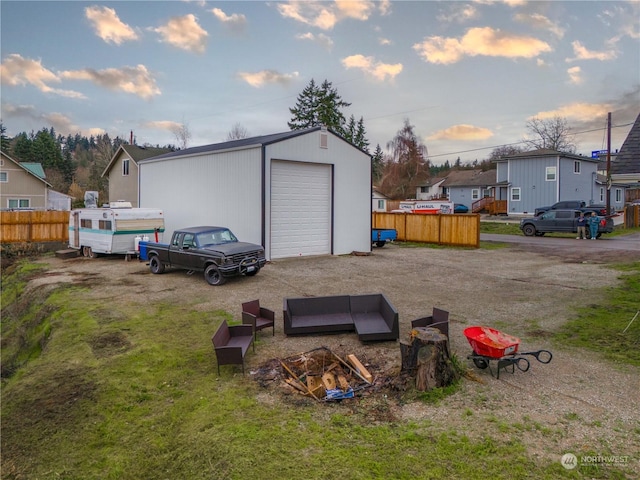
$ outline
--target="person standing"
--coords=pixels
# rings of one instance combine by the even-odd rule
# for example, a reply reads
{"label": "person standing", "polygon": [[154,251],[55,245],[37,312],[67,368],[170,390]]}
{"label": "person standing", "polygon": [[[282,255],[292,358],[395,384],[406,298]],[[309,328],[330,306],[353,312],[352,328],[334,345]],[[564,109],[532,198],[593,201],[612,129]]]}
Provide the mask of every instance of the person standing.
{"label": "person standing", "polygon": [[578,217],[577,224],[577,235],[576,239],[587,239],[586,232],[587,219],[584,215],[584,212],[580,212],[579,219]]}
{"label": "person standing", "polygon": [[595,212],[592,212],[590,218],[589,216],[588,224],[589,222],[590,235],[592,240],[596,240],[599,228],[600,219]]}

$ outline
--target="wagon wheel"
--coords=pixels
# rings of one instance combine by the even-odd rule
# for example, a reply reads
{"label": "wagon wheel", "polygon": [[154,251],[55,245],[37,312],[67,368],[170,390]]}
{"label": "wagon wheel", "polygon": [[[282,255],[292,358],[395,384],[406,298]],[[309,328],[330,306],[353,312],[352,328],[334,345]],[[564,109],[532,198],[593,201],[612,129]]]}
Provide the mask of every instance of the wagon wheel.
{"label": "wagon wheel", "polygon": [[[489,364],[488,361],[483,358],[477,357],[473,357],[472,360],[476,367],[480,369],[484,369],[488,368]],[[475,351],[474,354],[475,356]]]}

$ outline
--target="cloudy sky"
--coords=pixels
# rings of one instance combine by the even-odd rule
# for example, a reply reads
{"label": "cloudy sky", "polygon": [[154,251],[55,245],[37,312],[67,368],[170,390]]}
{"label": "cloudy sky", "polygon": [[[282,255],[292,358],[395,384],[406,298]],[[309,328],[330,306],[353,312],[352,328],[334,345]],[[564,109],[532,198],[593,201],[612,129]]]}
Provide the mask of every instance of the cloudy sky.
{"label": "cloudy sky", "polygon": [[386,147],[407,118],[426,145],[433,162],[485,159],[494,147],[524,140],[528,118],[565,117],[576,136],[579,153],[590,156],[592,151],[606,148],[606,113],[612,112],[612,149],[619,148],[640,110],[640,1],[630,1],[351,1],[125,1],[109,2],[1,0],[1,117],[9,135],[53,126],[58,133],[106,133],[128,139],[132,130],[138,144],[178,144],[174,126],[184,124],[191,133],[189,147],[224,141],[233,126],[239,124],[252,136],[288,131],[289,109],[310,80],[329,80],[350,106],[344,113],[363,119],[371,147]]}

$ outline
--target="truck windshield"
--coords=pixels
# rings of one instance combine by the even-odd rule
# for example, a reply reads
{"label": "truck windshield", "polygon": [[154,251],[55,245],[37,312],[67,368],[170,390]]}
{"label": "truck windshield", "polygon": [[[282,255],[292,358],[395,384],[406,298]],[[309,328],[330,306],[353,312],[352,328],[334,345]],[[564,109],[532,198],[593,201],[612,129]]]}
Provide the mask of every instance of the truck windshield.
{"label": "truck windshield", "polygon": [[210,231],[201,233],[197,235],[197,240],[198,244],[202,247],[206,247],[208,245],[218,245],[238,241],[234,234],[230,230],[226,229],[218,229]]}

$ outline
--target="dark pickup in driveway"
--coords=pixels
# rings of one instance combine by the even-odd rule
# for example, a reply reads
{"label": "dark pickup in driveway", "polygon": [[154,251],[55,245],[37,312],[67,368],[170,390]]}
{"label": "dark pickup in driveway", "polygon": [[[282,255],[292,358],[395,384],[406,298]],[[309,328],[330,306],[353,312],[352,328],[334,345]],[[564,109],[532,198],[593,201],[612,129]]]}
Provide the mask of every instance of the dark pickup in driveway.
{"label": "dark pickup in driveway", "polygon": [[266,263],[264,248],[259,245],[239,241],[236,237],[228,228],[212,226],[199,226],[174,231],[170,245],[149,242],[142,246],[146,249],[146,255],[152,273],[157,274],[163,273],[166,267],[172,267],[194,271],[204,272],[204,276],[207,282],[212,285],[223,285],[228,277],[244,274],[250,276],[256,275]]}
{"label": "dark pickup in driveway", "polygon": [[586,205],[586,201],[570,200],[568,201],[560,201],[550,206],[540,207],[536,208],[534,214],[537,216],[550,210],[559,210],[572,209],[579,210],[585,213],[585,215],[589,215],[593,212],[600,216],[608,214],[606,205]]}
{"label": "dark pickup in driveway", "polygon": [[[572,209],[554,209],[534,217],[521,219],[520,228],[526,236],[541,236],[547,233],[556,232],[577,233],[577,219],[583,211]],[[602,233],[609,233],[613,232],[614,228],[613,220],[609,217],[605,217],[599,216],[600,221],[596,238],[600,237]],[[587,223],[587,238],[591,238],[592,234]]]}

